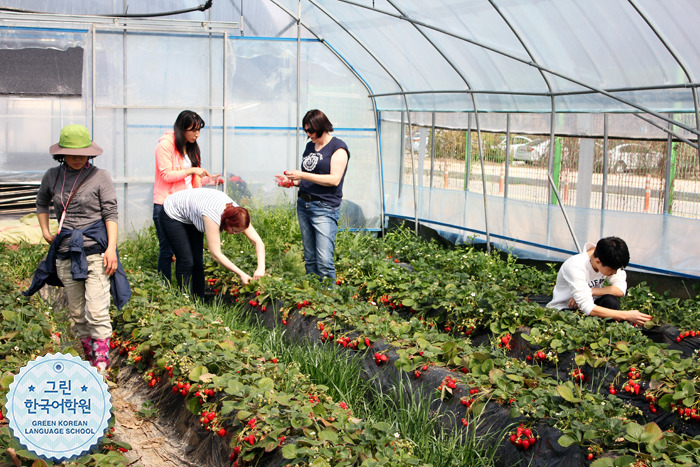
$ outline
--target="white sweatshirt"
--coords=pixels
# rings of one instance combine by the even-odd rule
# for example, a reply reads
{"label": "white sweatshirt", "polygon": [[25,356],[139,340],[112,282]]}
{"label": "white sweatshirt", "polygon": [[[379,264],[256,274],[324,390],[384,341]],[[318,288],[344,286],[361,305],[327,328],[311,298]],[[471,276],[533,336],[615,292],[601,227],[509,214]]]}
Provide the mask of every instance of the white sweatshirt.
{"label": "white sweatshirt", "polygon": [[[593,269],[588,251],[595,248],[595,244],[589,242],[584,246],[584,251],[567,259],[562,265],[558,273],[552,300],[545,306],[558,309],[569,308],[569,299],[573,297],[581,311],[589,315],[595,306],[591,289],[602,287],[607,277],[602,274]],[[626,272],[619,268],[615,274],[607,278],[610,285],[617,287],[624,294],[627,288],[626,279]]]}

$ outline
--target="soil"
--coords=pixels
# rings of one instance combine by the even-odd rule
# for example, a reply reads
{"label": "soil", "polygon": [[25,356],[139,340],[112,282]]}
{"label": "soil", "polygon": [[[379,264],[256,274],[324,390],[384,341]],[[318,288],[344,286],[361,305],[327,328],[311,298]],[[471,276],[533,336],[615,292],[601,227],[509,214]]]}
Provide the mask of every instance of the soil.
{"label": "soil", "polygon": [[120,442],[128,443],[132,449],[125,454],[129,465],[149,467],[155,466],[164,467],[199,466],[199,462],[191,461],[182,442],[183,438],[161,417],[156,416],[148,418],[137,416],[147,399],[144,395],[144,390],[139,391],[138,384],[134,384],[133,378],[120,382],[118,376],[116,384],[110,386],[110,392],[112,396],[112,403],[116,421],[113,439]]}
{"label": "soil", "polygon": [[[162,415],[168,412],[156,407],[153,417],[140,417],[139,412],[152,393],[145,382],[135,370],[123,362],[123,358],[115,358],[113,354],[111,366],[115,374],[108,383],[115,420],[113,440],[128,444],[133,448],[124,454],[130,466],[155,467],[200,467],[204,464],[193,453],[189,443],[191,439],[183,434],[172,417]],[[68,320],[64,293],[61,288],[46,286],[39,291],[42,298],[53,306],[58,319]],[[64,336],[72,347],[82,353],[82,348],[76,337]]]}

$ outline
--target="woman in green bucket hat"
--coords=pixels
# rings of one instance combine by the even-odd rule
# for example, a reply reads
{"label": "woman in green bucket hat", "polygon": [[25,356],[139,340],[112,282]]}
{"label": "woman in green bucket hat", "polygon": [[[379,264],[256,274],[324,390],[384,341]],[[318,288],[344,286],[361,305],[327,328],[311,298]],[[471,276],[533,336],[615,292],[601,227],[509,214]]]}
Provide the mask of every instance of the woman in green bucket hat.
{"label": "woman in green bucket hat", "polygon": [[[59,165],[48,170],[43,177],[36,200],[38,218],[44,239],[51,245],[49,253],[35,274],[32,286],[25,294],[30,296],[45,283],[64,286],[72,322],[84,349],[86,359],[104,375],[109,364],[109,343],[112,331],[109,313],[110,293],[114,296],[116,305],[121,308],[130,297],[129,285],[118,258],[117,247],[118,219],[117,197],[110,173],[94,166],[92,160],[103,153],[102,148],[93,142],[87,129],[81,125],[73,124],[63,127],[58,142],[50,147],[50,152]],[[52,202],[58,223],[58,230],[55,234],[49,230],[49,209]]]}

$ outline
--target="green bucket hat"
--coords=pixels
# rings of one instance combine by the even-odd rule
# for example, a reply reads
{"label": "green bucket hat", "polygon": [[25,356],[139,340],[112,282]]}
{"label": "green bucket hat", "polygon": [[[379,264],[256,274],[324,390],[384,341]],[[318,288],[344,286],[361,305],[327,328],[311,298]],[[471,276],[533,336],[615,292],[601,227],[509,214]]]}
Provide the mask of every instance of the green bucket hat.
{"label": "green bucket hat", "polygon": [[60,135],[59,142],[50,147],[50,154],[55,155],[100,156],[104,150],[99,146],[92,142],[90,135],[86,127],[78,124],[71,124],[62,128]]}

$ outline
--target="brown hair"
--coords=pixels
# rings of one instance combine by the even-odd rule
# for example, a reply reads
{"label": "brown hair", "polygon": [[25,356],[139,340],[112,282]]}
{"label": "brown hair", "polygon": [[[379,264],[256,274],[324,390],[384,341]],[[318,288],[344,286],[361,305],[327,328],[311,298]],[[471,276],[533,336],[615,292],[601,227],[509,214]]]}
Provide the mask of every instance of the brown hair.
{"label": "brown hair", "polygon": [[250,224],[250,216],[247,209],[240,207],[235,207],[231,204],[227,204],[221,217],[220,229],[221,231],[225,230],[229,233],[234,233],[234,229],[237,231],[242,231],[248,228]]}

